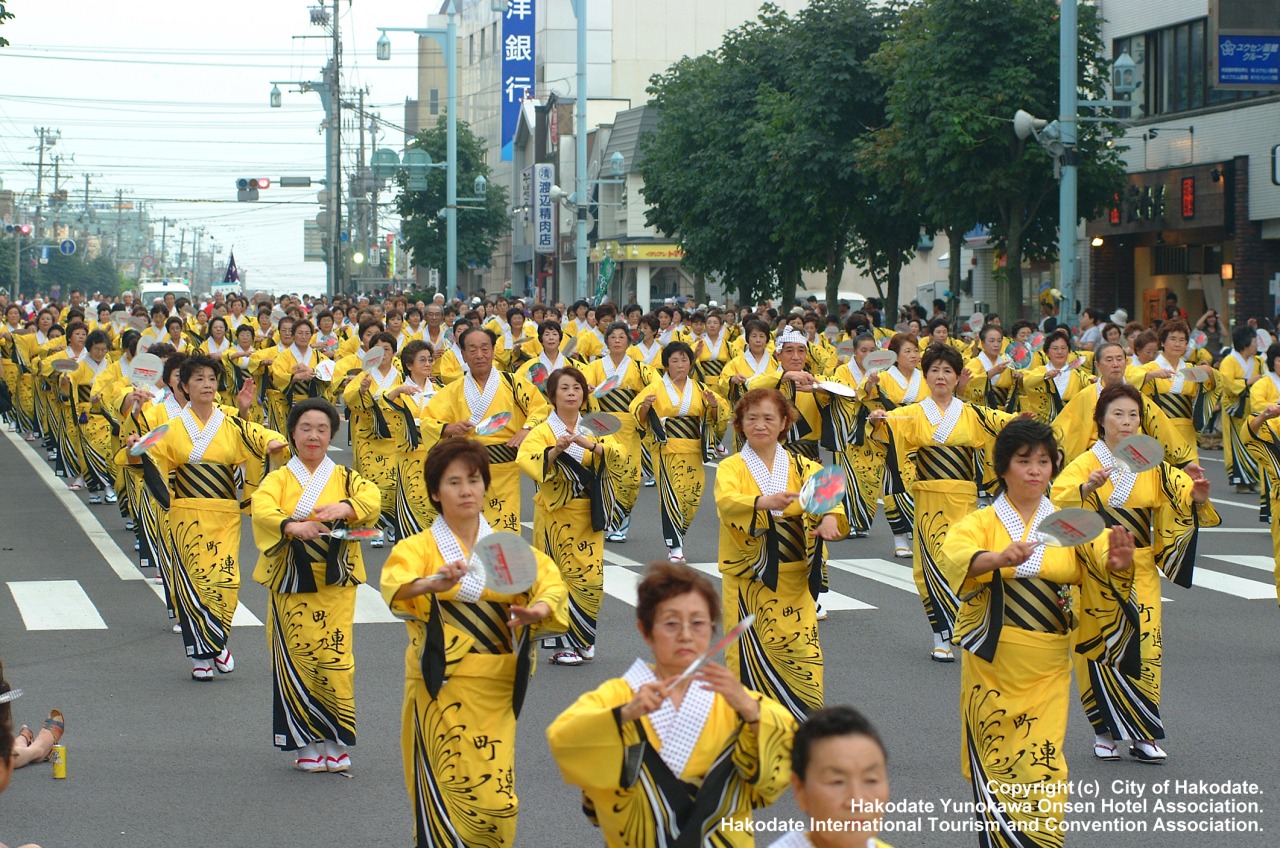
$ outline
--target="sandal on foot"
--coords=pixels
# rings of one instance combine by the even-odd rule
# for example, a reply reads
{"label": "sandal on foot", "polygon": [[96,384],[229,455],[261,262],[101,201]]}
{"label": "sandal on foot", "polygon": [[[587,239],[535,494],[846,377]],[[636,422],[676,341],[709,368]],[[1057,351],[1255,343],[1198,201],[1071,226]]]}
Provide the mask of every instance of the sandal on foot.
{"label": "sandal on foot", "polygon": [[1163,764],[1167,758],[1167,754],[1155,741],[1135,741],[1129,749],[1129,754],[1139,762],[1149,764]]}
{"label": "sandal on foot", "polygon": [[26,743],[26,747],[30,747],[33,743],[34,739],[34,735],[28,726],[23,725],[17,737],[24,739]]}
{"label": "sandal on foot", "polygon": [[[65,731],[65,725],[63,713],[57,709],[53,709],[43,724],[43,729],[49,731],[53,738],[53,744],[57,746]],[[48,761],[52,755],[52,751],[45,757],[43,761]]]}
{"label": "sandal on foot", "polygon": [[1093,752],[1096,759],[1108,761],[1117,761],[1121,758],[1118,750],[1118,746],[1113,742],[1109,742],[1104,740],[1099,740],[1094,742]]}
{"label": "sandal on foot", "polygon": [[558,652],[552,655],[551,660],[553,664],[568,666],[579,666],[584,662],[583,658],[575,651],[569,650]]}
{"label": "sandal on foot", "polygon": [[955,660],[953,650],[947,647],[940,646],[933,649],[930,656],[933,661],[943,663],[951,663]]}

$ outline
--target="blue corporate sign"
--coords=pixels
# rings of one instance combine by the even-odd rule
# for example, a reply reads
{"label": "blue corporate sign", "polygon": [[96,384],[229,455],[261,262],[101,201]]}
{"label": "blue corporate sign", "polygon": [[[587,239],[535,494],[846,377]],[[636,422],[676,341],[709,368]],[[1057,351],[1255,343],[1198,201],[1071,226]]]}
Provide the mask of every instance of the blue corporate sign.
{"label": "blue corporate sign", "polygon": [[503,18],[503,32],[501,78],[502,118],[501,161],[513,161],[513,142],[518,124],[523,102],[533,96],[535,73],[534,50],[536,26],[536,0],[507,0]]}
{"label": "blue corporate sign", "polygon": [[1219,82],[1223,84],[1276,86],[1280,84],[1280,36],[1256,35],[1219,34],[1218,41]]}
{"label": "blue corporate sign", "polygon": [[60,252],[64,255],[74,255],[76,248],[76,244],[73,240],[68,238],[61,241],[59,247]]}

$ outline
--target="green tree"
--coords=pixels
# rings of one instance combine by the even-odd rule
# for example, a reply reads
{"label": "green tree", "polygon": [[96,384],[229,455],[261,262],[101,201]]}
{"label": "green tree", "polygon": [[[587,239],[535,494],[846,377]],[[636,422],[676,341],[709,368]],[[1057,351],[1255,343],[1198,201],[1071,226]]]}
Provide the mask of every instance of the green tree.
{"label": "green tree", "polygon": [[881,227],[880,216],[868,211],[873,182],[863,173],[856,155],[860,140],[884,120],[884,87],[867,63],[883,41],[888,16],[864,0],[816,0],[794,17],[766,4],[757,19],[727,33],[719,49],[695,59],[685,59],[653,78],[649,91],[660,114],[659,129],[643,142],[641,163],[648,224],[679,238],[686,252],[685,267],[695,274],[721,273],[737,287],[742,303],[771,295],[791,304],[803,270],[825,271],[828,302],[835,302],[844,267],[858,230]]}
{"label": "green tree", "polygon": [[[397,178],[401,191],[397,199],[397,209],[403,220],[403,233],[416,265],[444,270],[447,264],[447,220],[438,213],[447,206],[447,186],[444,168],[430,170],[428,190],[410,191],[406,189],[407,179],[403,174]],[[470,201],[457,211],[458,264],[460,271],[467,269],[470,263],[485,263],[493,253],[500,238],[510,230],[507,189],[490,182],[483,202]],[[484,139],[473,134],[467,123],[459,121],[457,130],[458,196],[472,196],[474,181],[481,175],[488,181],[490,174],[485,160]],[[446,118],[442,115],[434,128],[421,131],[410,146],[428,151],[435,163],[447,162]]]}
{"label": "green tree", "polygon": [[[901,23],[874,60],[888,86],[888,126],[881,131],[877,155],[884,170],[899,174],[901,190],[916,196],[931,229],[946,232],[951,248],[951,290],[959,290],[959,249],[965,232],[976,224],[986,224],[1007,255],[1008,278],[999,295],[998,310],[1008,316],[1020,315],[1024,309],[1021,266],[1024,258],[1049,258],[1055,251],[1057,184],[1052,163],[1035,142],[1019,141],[1012,131],[1011,116],[1019,108],[1041,115],[1057,114],[1058,46],[1057,4],[1052,0],[923,0],[901,9]],[[1105,146],[1117,127],[1108,123],[1082,124],[1077,150],[1081,158],[1079,204],[1082,217],[1097,214],[1123,182],[1120,149]],[[1096,7],[1080,6],[1080,91],[1092,100],[1104,97],[1107,68]]]}
{"label": "green tree", "polygon": [[[740,60],[724,63],[716,52],[692,58],[685,57],[650,80],[651,106],[659,112],[658,129],[641,140],[638,166],[645,183],[641,193],[649,206],[645,221],[664,234],[678,237],[685,254],[682,264],[693,275],[723,274],[727,282],[735,289],[740,303],[753,303],[762,298],[776,296],[781,259],[772,240],[772,228],[757,188],[755,170],[747,160],[742,129],[752,117],[753,102],[742,94],[749,88],[749,71]],[[735,34],[743,42],[765,39],[756,32]]]}

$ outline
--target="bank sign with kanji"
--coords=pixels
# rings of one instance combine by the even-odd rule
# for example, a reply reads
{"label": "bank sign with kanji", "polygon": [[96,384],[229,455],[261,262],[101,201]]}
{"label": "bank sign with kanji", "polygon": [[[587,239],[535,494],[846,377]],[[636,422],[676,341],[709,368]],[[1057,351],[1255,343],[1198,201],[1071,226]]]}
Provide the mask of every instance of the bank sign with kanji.
{"label": "bank sign with kanji", "polygon": [[536,21],[536,0],[507,0],[503,18],[503,32],[501,73],[502,131],[501,161],[513,161],[513,141],[518,125],[523,101],[533,97],[535,72],[534,49]]}

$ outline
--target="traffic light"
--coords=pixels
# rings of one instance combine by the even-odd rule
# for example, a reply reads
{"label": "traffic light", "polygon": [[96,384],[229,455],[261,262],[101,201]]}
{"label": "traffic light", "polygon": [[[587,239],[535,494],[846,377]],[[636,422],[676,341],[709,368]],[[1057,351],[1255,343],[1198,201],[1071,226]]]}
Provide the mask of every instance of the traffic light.
{"label": "traffic light", "polygon": [[241,202],[252,201],[257,201],[259,198],[259,189],[268,189],[272,183],[268,177],[254,178],[239,178],[236,183],[238,193],[237,200]]}
{"label": "traffic light", "polygon": [[32,224],[10,224],[5,227],[6,234],[13,234],[19,237],[29,236],[33,229]]}

